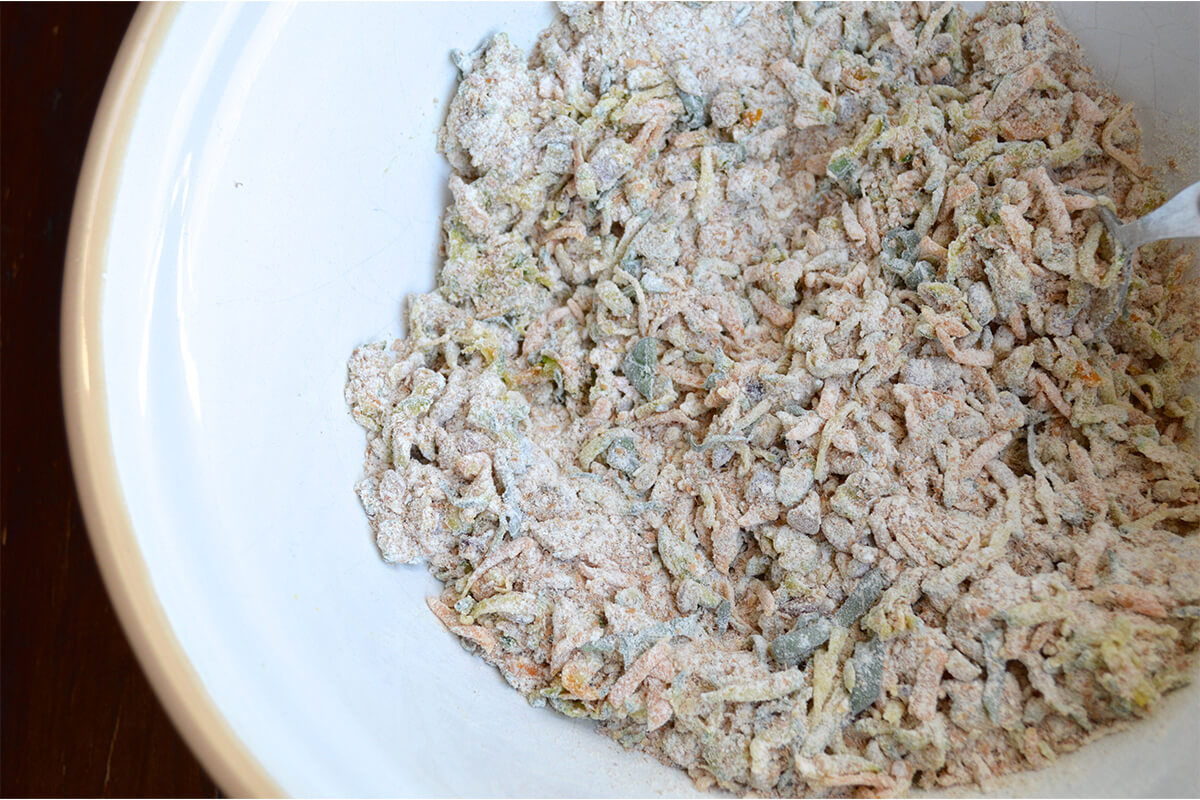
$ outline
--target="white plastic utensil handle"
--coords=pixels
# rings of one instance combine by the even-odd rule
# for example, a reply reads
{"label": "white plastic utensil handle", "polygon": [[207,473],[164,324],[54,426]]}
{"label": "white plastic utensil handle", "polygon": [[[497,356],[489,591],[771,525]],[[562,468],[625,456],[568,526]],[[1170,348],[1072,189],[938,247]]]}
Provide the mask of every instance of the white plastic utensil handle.
{"label": "white plastic utensil handle", "polygon": [[1124,245],[1131,250],[1150,242],[1167,239],[1200,237],[1200,181],[1187,187],[1150,214],[1121,226],[1118,235]]}

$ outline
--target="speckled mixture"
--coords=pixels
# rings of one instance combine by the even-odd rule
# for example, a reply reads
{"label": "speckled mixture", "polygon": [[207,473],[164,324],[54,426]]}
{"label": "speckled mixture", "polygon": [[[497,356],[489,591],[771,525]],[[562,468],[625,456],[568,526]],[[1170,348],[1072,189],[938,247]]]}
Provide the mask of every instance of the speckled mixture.
{"label": "speckled mixture", "polygon": [[426,561],[445,587],[429,608],[534,704],[595,720],[608,735],[688,771],[698,784],[767,795],[889,793],[968,782],[1033,767],[1147,712],[1186,677],[1200,634],[1200,464],[1194,454],[1198,406],[1182,389],[1197,370],[1198,294],[1184,278],[1190,254],[1159,244],[1128,255],[1105,232],[1097,202],[1129,219],[1161,203],[1129,108],[1094,79],[1074,41],[1042,6],[995,5],[973,20],[953,4],[569,4],[527,57],[502,35],[456,61],[463,74],[439,143],[453,170],[437,290],[409,300],[407,339],[360,348],[351,358],[347,400],[369,439],[360,497],[386,561]]}

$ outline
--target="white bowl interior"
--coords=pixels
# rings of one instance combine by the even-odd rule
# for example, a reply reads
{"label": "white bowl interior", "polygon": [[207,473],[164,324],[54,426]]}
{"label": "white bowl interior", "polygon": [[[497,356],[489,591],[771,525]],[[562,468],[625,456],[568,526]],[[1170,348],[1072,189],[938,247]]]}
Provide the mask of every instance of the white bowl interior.
{"label": "white bowl interior", "polygon": [[[342,392],[348,355],[359,344],[399,334],[401,299],[431,286],[447,168],[435,151],[435,133],[455,83],[449,48],[469,48],[499,29],[527,49],[554,11],[540,4],[320,4],[181,7],[149,77],[133,124],[110,227],[100,321],[109,422],[119,477],[140,550],[170,624],[212,698],[240,738],[286,793],[304,795],[694,795],[689,779],[546,710],[533,709],[487,665],[465,652],[424,607],[436,584],[423,567],[390,567],[380,560],[351,487],[360,474],[364,437],[345,411]],[[1106,79],[1137,105],[1152,148],[1177,155],[1175,188],[1195,178],[1200,111],[1200,5],[1079,3],[1059,9]],[[1200,791],[1198,696],[1194,687],[1174,697],[1156,720],[1109,739],[1006,791],[1061,795],[1194,794]]]}

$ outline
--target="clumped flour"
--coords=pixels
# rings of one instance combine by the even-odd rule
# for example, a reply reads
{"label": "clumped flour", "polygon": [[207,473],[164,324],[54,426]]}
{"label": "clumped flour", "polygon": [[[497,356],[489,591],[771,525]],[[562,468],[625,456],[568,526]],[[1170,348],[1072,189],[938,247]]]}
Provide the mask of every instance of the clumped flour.
{"label": "clumped flour", "polygon": [[501,34],[472,54],[453,54],[463,74],[439,142],[453,170],[437,289],[409,300],[407,338],[354,352],[346,397],[369,442],[359,494],[386,561],[425,561],[444,586],[431,611],[533,703],[596,721],[609,736],[686,770],[699,786],[770,795],[890,793],[963,783],[1037,766],[1145,713],[1185,681],[1200,632],[1200,466],[1193,452],[1198,408],[1183,387],[1194,376],[1200,311],[1186,253],[1161,244],[1126,254],[1100,222],[1098,202],[1129,219],[1164,200],[1144,162],[1131,110],[1095,79],[1074,41],[1043,6],[994,5],[974,19],[953,4],[567,4],[527,57]]}

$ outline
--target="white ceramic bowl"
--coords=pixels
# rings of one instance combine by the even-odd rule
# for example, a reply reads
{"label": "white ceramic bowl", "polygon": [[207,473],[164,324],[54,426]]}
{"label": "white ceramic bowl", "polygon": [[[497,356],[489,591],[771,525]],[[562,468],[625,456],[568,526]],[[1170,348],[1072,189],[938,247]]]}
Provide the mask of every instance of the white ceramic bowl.
{"label": "white ceramic bowl", "polygon": [[[342,403],[347,356],[360,343],[398,334],[401,298],[431,285],[447,169],[435,151],[435,132],[453,88],[452,47],[472,47],[489,33],[506,29],[526,49],[554,12],[541,4],[314,4],[144,6],[130,29],[101,104],[80,184],[69,249],[64,305],[63,372],[72,456],[89,530],[110,593],[144,667],[180,730],[224,789],[232,794],[357,795],[685,795],[695,793],[684,775],[620,748],[583,725],[528,706],[490,667],[463,651],[426,610],[422,598],[436,586],[422,567],[388,567],[380,560],[351,487],[360,473],[364,439]],[[1200,102],[1200,6],[1080,3],[1059,9],[1107,80],[1136,103],[1151,145],[1181,163],[1176,185],[1194,177]],[[1200,732],[1194,688],[1173,696],[1157,718],[1098,744],[1026,782],[1000,784],[999,791],[1050,794],[1200,794]]]}

